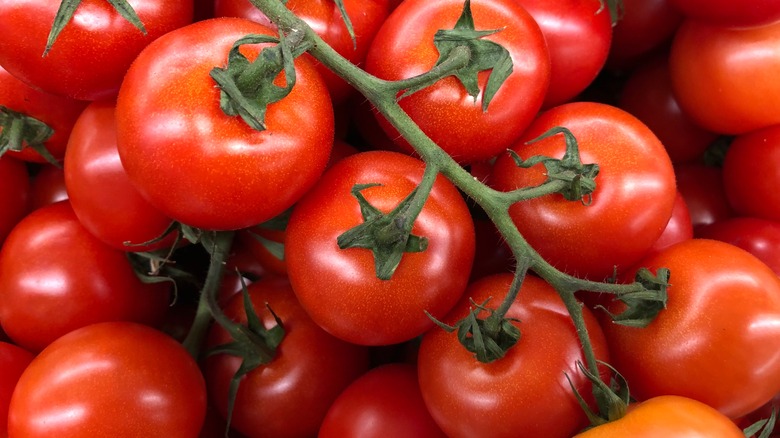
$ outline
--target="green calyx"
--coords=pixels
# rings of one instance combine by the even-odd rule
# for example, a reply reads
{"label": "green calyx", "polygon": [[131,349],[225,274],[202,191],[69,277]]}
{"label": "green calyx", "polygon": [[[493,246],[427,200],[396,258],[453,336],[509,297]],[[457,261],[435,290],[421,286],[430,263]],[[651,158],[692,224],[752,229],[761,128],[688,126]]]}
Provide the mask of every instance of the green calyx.
{"label": "green calyx", "polygon": [[670,271],[666,268],[660,268],[655,275],[648,268],[640,268],[635,275],[635,281],[643,286],[643,290],[621,294],[615,298],[621,301],[627,306],[625,310],[618,314],[613,314],[608,312],[615,323],[622,325],[641,328],[649,325],[666,306],[668,297],[667,290],[669,285]]}
{"label": "green calyx", "polygon": [[[296,80],[294,59],[304,53],[310,47],[310,43],[302,43],[300,33],[293,33],[286,35],[280,32],[279,39],[268,35],[250,34],[236,41],[230,50],[226,67],[216,67],[211,70],[210,75],[220,89],[220,107],[225,114],[232,117],[238,116],[252,128],[259,131],[266,130],[265,117],[268,105],[281,100],[291,92]],[[276,43],[263,49],[255,60],[250,62],[239,50],[242,44]],[[282,71],[285,77],[285,86],[281,87],[273,83]]]}
{"label": "green calyx", "polygon": [[589,205],[592,201],[592,194],[596,187],[595,177],[599,174],[599,166],[595,163],[583,165],[579,152],[577,140],[568,128],[562,127],[555,127],[538,137],[528,142],[530,144],[558,134],[563,134],[566,142],[566,150],[562,159],[543,156],[533,156],[526,160],[522,160],[517,153],[511,150],[509,151],[518,167],[529,168],[540,163],[546,167],[547,183],[559,181],[564,183],[562,189],[558,191],[567,201],[580,201],[585,205]]}
{"label": "green calyx", "polygon": [[[46,46],[42,56],[46,57],[61,32],[64,28],[71,20],[75,12],[82,0],[62,0],[54,19],[51,30],[48,36]],[[147,34],[145,27],[132,7],[127,0],[107,0],[119,14],[145,35]]]}
{"label": "green calyx", "polygon": [[44,144],[54,133],[53,129],[41,121],[37,119],[12,110],[4,106],[0,106],[0,127],[2,130],[0,133],[0,157],[8,151],[20,152],[25,147],[29,147],[36,151],[48,162],[57,167],[61,167],[60,163],[46,148]]}
{"label": "green calyx", "polygon": [[630,393],[628,385],[624,377],[610,365],[600,361],[598,363],[609,368],[612,372],[613,377],[609,384],[605,383],[600,376],[590,371],[578,360],[576,364],[578,369],[593,385],[595,398],[599,401],[598,412],[593,412],[588,405],[573,383],[569,375],[565,375],[575,396],[577,399],[581,408],[588,418],[590,423],[589,428],[597,426],[620,419],[626,414],[627,408],[631,401]]}

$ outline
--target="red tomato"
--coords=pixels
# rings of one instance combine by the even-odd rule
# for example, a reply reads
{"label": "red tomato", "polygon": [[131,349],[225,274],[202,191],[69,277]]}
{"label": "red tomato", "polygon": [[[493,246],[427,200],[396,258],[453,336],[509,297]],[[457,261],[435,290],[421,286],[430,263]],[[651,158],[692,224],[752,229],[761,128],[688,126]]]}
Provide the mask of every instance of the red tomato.
{"label": "red tomato", "polygon": [[774,0],[752,0],[749,5],[740,0],[669,0],[670,4],[686,16],[701,21],[729,26],[742,27],[754,26],[771,23],[780,19],[780,3]]}
{"label": "red tomato", "polygon": [[73,330],[96,322],[124,320],[155,324],[161,320],[168,306],[168,286],[164,284],[144,284],[136,277],[124,252],[116,250],[94,237],[81,225],[67,200],[41,208],[28,215],[14,228],[0,251],[0,324],[11,339],[20,346],[36,352],[61,336]]}
{"label": "red tomato", "polygon": [[[612,364],[626,379],[633,396],[640,401],[663,395],[678,395],[692,398],[707,404],[731,418],[738,418],[758,408],[780,391],[780,304],[780,278],[760,260],[738,247],[719,241],[703,239],[692,239],[677,244],[639,262],[653,272],[664,266],[671,271],[667,305],[649,325],[643,328],[628,327],[604,321],[603,326],[612,358]],[[618,312],[622,303],[614,301],[609,308],[614,313]]]}
{"label": "red tomato", "polygon": [[8,437],[8,410],[12,394],[21,375],[33,359],[34,355],[28,351],[22,348],[10,343],[0,341],[0,369],[2,369],[2,373],[0,373],[0,437]]}
{"label": "red tomato", "polygon": [[[313,66],[302,57],[295,60],[297,82],[288,96],[269,106],[266,116],[266,131],[256,131],[240,118],[227,116],[220,108],[220,91],[208,73],[215,67],[224,66],[233,43],[248,34],[274,35],[271,29],[248,20],[233,18],[221,18],[198,22],[169,33],[152,43],[141,53],[127,73],[118,97],[116,116],[119,155],[130,179],[148,201],[168,216],[187,225],[208,229],[237,229],[252,226],[272,218],[286,210],[316,182],[326,165],[334,136],[333,109],[327,90]],[[242,46],[242,53],[254,60],[260,46]]]}
{"label": "red tomato", "polygon": [[[337,52],[354,64],[359,65],[365,60],[371,41],[389,13],[388,0],[344,0],[343,4],[352,24],[355,36],[354,44],[349,34],[341,13],[333,0],[288,0],[285,6],[302,19],[328,44]],[[271,27],[275,27],[265,15],[248,0],[215,0],[215,17],[239,17],[249,19]],[[325,80],[332,98],[335,103],[344,101],[354,90],[349,84],[316,60],[309,58],[317,64],[317,69]]]}
{"label": "red tomato", "polygon": [[738,214],[745,216],[754,216],[772,220],[780,221],[780,194],[777,190],[780,180],[780,174],[777,169],[780,165],[780,124],[745,134],[735,137],[727,151],[724,159],[722,171],[724,190],[729,203]]}
{"label": "red tomato", "polygon": [[671,50],[669,61],[673,90],[681,108],[696,123],[709,131],[725,134],[740,134],[780,123],[780,82],[776,81],[774,72],[780,69],[780,21],[767,25],[755,27],[726,27],[687,18],[677,31]]}
{"label": "red tomato", "polygon": [[[269,306],[281,321],[285,334],[271,361],[251,371],[240,382],[230,426],[250,437],[310,437],[315,435],[330,405],[347,385],[368,369],[368,352],[366,348],[344,342],[326,333],[309,318],[296,299],[287,280],[280,278],[261,279],[247,287],[253,307],[267,330],[278,324],[265,306]],[[228,389],[230,381],[241,364],[241,357],[224,354],[209,355],[205,361],[204,368],[210,398],[214,406],[223,418],[227,417]],[[246,317],[242,295],[236,295],[223,310],[234,321],[245,325]],[[207,340],[208,349],[232,341],[225,330],[216,324],[212,329]]]}
{"label": "red tomato", "polygon": [[206,391],[203,377],[195,361],[180,344],[161,332],[146,326],[127,322],[108,322],[86,326],[70,333],[52,343],[33,360],[20,378],[11,400],[9,411],[9,436],[30,438],[58,436],[77,437],[116,436],[137,438],[157,436],[189,438],[197,437],[204,420],[206,408]]}
{"label": "red tomato", "polygon": [[446,437],[433,420],[425,405],[420,392],[415,364],[393,363],[380,366],[369,371],[353,382],[341,393],[331,406],[318,433],[318,438],[357,438],[386,437],[427,438]]}
{"label": "red tomato", "polygon": [[[428,136],[457,160],[464,163],[486,160],[505,150],[529,124],[541,106],[548,89],[550,77],[550,62],[543,34],[533,18],[516,0],[490,0],[470,4],[477,30],[502,30],[485,38],[501,45],[508,51],[514,65],[513,70],[492,100],[487,111],[483,111],[481,94],[475,100],[455,76],[446,77],[433,85],[401,100],[400,105]],[[421,74],[431,69],[440,57],[433,40],[434,34],[441,29],[453,29],[462,12],[464,3],[460,0],[408,0],[401,3],[391,14],[380,29],[370,47],[365,66],[366,71],[386,80],[401,80]],[[381,116],[379,122],[385,132],[401,147],[408,151],[413,150]],[[484,90],[489,71],[479,73],[480,90]]]}
{"label": "red tomato", "polygon": [[147,31],[146,35],[120,15],[109,2],[98,0],[82,0],[72,18],[62,31],[47,55],[42,57],[50,30],[60,3],[47,0],[28,0],[23,2],[10,1],[0,2],[0,34],[25,36],[21,38],[8,38],[0,44],[0,64],[13,75],[31,86],[47,92],[81,100],[98,100],[115,96],[125,73],[133,60],[145,46],[163,34],[191,22],[193,17],[193,0],[181,0],[173,2],[165,0],[132,0],[128,2],[140,19]]}
{"label": "red tomato", "polygon": [[[481,363],[459,343],[457,334],[434,328],[423,336],[418,358],[419,380],[423,398],[433,417],[449,437],[479,436],[485,438],[527,436],[553,438],[567,438],[587,424],[587,419],[567,380],[567,375],[584,398],[592,402],[590,381],[578,370],[576,362],[584,360],[575,328],[564,304],[554,289],[540,278],[530,275],[525,278],[518,296],[506,316],[518,319],[517,325],[522,334],[518,343],[502,358],[490,363]],[[490,298],[488,307],[494,309],[499,306],[509,289],[513,276],[507,273],[486,277],[471,284],[460,302],[443,321],[450,324],[465,316],[473,306],[472,302],[481,303]],[[597,359],[609,361],[605,340],[596,319],[587,309],[583,309],[587,327]],[[480,311],[480,317],[487,317],[486,312]]]}
{"label": "red tomato", "polygon": [[600,0],[515,0],[530,13],[542,30],[549,50],[551,67],[550,84],[543,105],[548,108],[571,100],[592,83],[606,62],[612,39],[612,24],[609,11]]}
{"label": "red tomato", "polygon": [[717,134],[701,128],[692,122],[680,108],[673,92],[666,54],[653,58],[642,64],[630,74],[620,93],[618,106],[638,118],[650,128],[664,145],[671,159],[675,163],[694,161],[700,159],[707,147],[717,138]]}
{"label": "red tomato", "polygon": [[682,194],[678,192],[675,198],[672,215],[663,232],[655,242],[647,254],[656,253],[674,244],[694,237],[694,231],[689,210]]}
{"label": "red tomato", "polygon": [[66,189],[63,169],[50,165],[41,165],[35,172],[31,180],[30,187],[30,199],[29,206],[30,210],[34,210],[49,204],[68,199],[68,194]]}
{"label": "red tomato", "polygon": [[[592,194],[592,202],[587,205],[579,201],[568,201],[562,195],[556,194],[516,203],[510,207],[510,213],[518,229],[539,254],[557,268],[572,274],[597,280],[611,277],[616,266],[621,269],[633,266],[649,249],[661,234],[671,217],[676,191],[672,164],[662,144],[648,127],[625,111],[605,104],[580,102],[561,105],[540,115],[513,148],[524,160],[536,155],[560,158],[564,156],[565,142],[561,135],[526,144],[556,126],[567,127],[577,139],[582,163],[598,163],[600,171],[595,179],[596,187]],[[503,191],[539,185],[546,180],[546,171],[542,163],[527,169],[519,168],[509,154],[503,154],[496,161],[491,179],[493,187]],[[652,209],[648,205],[648,200],[652,200]]]}
{"label": "red tomato", "polygon": [[685,200],[695,232],[698,227],[719,221],[735,215],[726,197],[722,172],[721,168],[694,162],[676,165],[675,172],[678,190]]}
{"label": "red tomato", "polygon": [[27,168],[24,163],[8,156],[0,158],[0,207],[0,246],[14,226],[22,219],[27,212],[28,208],[28,198],[30,190],[30,182]]}
{"label": "red tomato", "polygon": [[607,61],[607,67],[611,70],[619,70],[633,67],[637,62],[649,53],[664,46],[672,37],[683,20],[683,16],[671,5],[670,0],[622,0],[623,8],[623,13],[613,30],[613,37]]}
{"label": "red tomato", "polygon": [[[42,92],[29,86],[12,75],[0,66],[0,105],[23,116],[30,117],[48,126],[52,131],[51,136],[43,142],[43,145],[53,158],[59,161],[63,158],[70,133],[77,118],[88,103]],[[19,151],[8,150],[7,154],[16,158],[26,161],[42,163],[48,161],[24,141],[22,145],[23,149]],[[2,6],[0,6],[0,28],[2,25]],[[7,129],[11,127],[7,125],[0,129]]]}
{"label": "red tomato", "polygon": [[623,418],[594,428],[575,436],[575,438],[622,438],[626,437],[641,438],[674,437],[699,438],[745,438],[744,434],[730,419],[708,405],[689,398],[670,395],[656,397],[643,402],[629,405],[629,411]]}
{"label": "red tomato", "polygon": [[780,251],[776,250],[780,247],[780,222],[752,217],[732,217],[715,222],[697,229],[697,237],[723,241],[739,247],[749,252],[767,264],[774,272],[780,276]]}
{"label": "red tomato", "polygon": [[71,205],[78,219],[88,231],[107,244],[124,251],[146,251],[172,245],[174,235],[150,245],[137,245],[161,236],[169,227],[173,221],[147,202],[132,184],[120,161],[116,140],[115,105],[114,101],[97,101],[87,107],[79,118],[69,139],[64,168],[64,175]]}
{"label": "red tomato", "polygon": [[339,235],[364,222],[359,203],[350,192],[355,184],[382,184],[360,191],[371,205],[386,214],[392,210],[415,189],[422,179],[424,162],[395,152],[375,151],[362,153],[345,158],[328,170],[317,185],[296,205],[288,224],[285,251],[289,278],[302,305],[315,321],[331,334],[354,343],[368,345],[395,344],[414,338],[434,325],[423,311],[442,317],[457,301],[467,284],[475,250],[474,226],[467,205],[453,184],[440,175],[412,229],[412,234],[429,239],[425,251],[404,253],[397,268],[388,281],[377,278],[372,250],[362,248],[339,249],[337,239]]}

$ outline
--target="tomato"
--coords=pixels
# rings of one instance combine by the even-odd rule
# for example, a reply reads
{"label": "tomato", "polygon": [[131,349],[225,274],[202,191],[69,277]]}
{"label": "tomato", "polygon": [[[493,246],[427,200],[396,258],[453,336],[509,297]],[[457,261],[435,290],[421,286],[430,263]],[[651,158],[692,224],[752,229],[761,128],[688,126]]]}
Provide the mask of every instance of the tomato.
{"label": "tomato", "polygon": [[647,254],[658,252],[674,244],[694,237],[694,231],[689,210],[682,194],[678,192],[675,198],[672,215],[663,232],[655,242]]}
{"label": "tomato", "polygon": [[[26,116],[44,124],[52,130],[51,134],[42,144],[55,160],[62,160],[70,133],[77,118],[87,103],[43,92],[29,86],[12,75],[0,66],[0,106],[19,114],[16,118]],[[21,145],[23,149],[19,151],[10,150],[5,153],[11,156],[26,161],[42,163],[48,161],[30,146],[25,139]],[[2,6],[0,6],[0,28],[2,25]],[[0,129],[10,129],[9,124]],[[29,124],[25,123],[25,127],[29,128]]]}
{"label": "tomato", "polygon": [[[691,239],[674,245],[639,262],[653,272],[664,266],[671,271],[667,305],[648,326],[641,328],[629,327],[604,321],[603,326],[612,358],[612,364],[626,379],[633,396],[640,401],[663,395],[678,395],[695,399],[711,406],[731,418],[737,418],[755,410],[780,391],[780,356],[776,353],[780,347],[780,278],[760,260],[738,247],[719,241],[704,239]],[[609,308],[614,313],[619,312],[621,302],[614,302]]]}
{"label": "tomato", "polygon": [[0,246],[14,226],[22,219],[27,212],[28,208],[28,200],[30,189],[30,185],[28,171],[24,163],[8,156],[0,158],[0,207]]}
{"label": "tomato", "polygon": [[725,219],[735,214],[726,197],[722,169],[714,166],[709,166],[694,162],[675,165],[675,171],[677,186],[687,205],[695,233],[697,228]]}
{"label": "tomato", "polygon": [[734,0],[669,0],[670,4],[686,16],[701,21],[729,26],[740,27],[756,26],[773,22],[780,19],[780,3],[773,0],[752,0],[748,7],[744,2]]}
{"label": "tomato", "polygon": [[630,74],[620,93],[618,106],[638,118],[650,128],[664,145],[671,159],[675,163],[694,161],[700,159],[707,148],[718,136],[714,133],[701,128],[690,120],[680,108],[672,90],[667,57],[664,55],[650,59],[639,66]]}
{"label": "tomato", "polygon": [[760,217],[776,221],[780,220],[780,196],[775,189],[780,182],[780,174],[776,171],[780,163],[780,124],[735,137],[731,143],[724,158],[722,174],[725,193],[729,203],[737,213],[746,216]]}
{"label": "tomato", "polygon": [[67,199],[68,195],[65,183],[64,172],[63,168],[56,167],[52,165],[42,165],[37,168],[30,182],[30,196],[29,209],[34,210],[43,206]]}
{"label": "tomato", "polygon": [[732,217],[715,222],[697,229],[697,237],[723,241],[739,247],[749,252],[767,264],[776,274],[780,275],[780,254],[777,250],[780,245],[780,222],[752,217]]}
{"label": "tomato", "polygon": [[[354,43],[350,36],[340,11],[333,0],[291,0],[286,2],[286,7],[302,19],[328,44],[337,52],[354,64],[361,65],[365,59],[371,41],[389,13],[388,0],[344,0],[343,4],[352,25],[355,36]],[[271,27],[275,27],[265,15],[248,0],[215,0],[215,15],[221,17],[239,17],[249,19]],[[312,57],[311,59],[326,82],[332,98],[335,103],[343,102],[354,90],[349,84]]]}
{"label": "tomato", "polygon": [[388,437],[386,436],[427,438],[446,437],[432,418],[425,405],[420,392],[415,364],[391,363],[374,368],[351,383],[335,400],[328,411],[318,434],[318,438],[353,438]]}
{"label": "tomato", "polygon": [[4,437],[8,437],[8,410],[12,394],[21,375],[34,357],[32,353],[22,348],[10,343],[0,341],[0,367],[3,371],[0,375],[0,436]]}
{"label": "tomato", "polygon": [[470,281],[472,281],[491,274],[500,273],[511,272],[514,265],[514,261],[511,250],[499,233],[495,226],[490,220],[482,218],[475,218],[474,222],[476,239],[475,256],[471,272]]}
{"label": "tomato", "polygon": [[566,0],[517,0],[532,16],[540,27],[544,35],[550,55],[551,71],[550,84],[543,105],[548,108],[571,100],[592,83],[606,62],[612,39],[612,24],[609,11],[600,0]]}
{"label": "tomato", "polygon": [[[366,348],[344,342],[328,334],[313,322],[299,304],[287,280],[282,278],[264,278],[247,286],[252,305],[267,330],[277,324],[268,307],[280,318],[285,334],[272,360],[247,373],[240,383],[230,424],[233,428],[249,437],[310,437],[315,435],[330,405],[346,386],[368,369],[368,352]],[[228,388],[231,379],[240,366],[242,358],[226,354],[215,354],[207,357],[203,366],[210,398],[215,408],[223,418],[227,418]],[[238,295],[225,305],[225,314],[237,323],[246,324],[243,296]],[[205,345],[208,349],[230,342],[231,338],[225,330],[216,324],[211,330]]]}
{"label": "tomato", "polygon": [[613,29],[613,36],[606,67],[611,70],[620,70],[631,69],[638,62],[650,53],[660,49],[671,40],[676,30],[683,20],[683,15],[673,7],[670,0],[623,0],[623,13]]}
{"label": "tomato", "polygon": [[386,215],[416,188],[422,178],[425,163],[415,158],[388,151],[362,152],[343,159],[326,172],[320,181],[294,208],[287,229],[285,252],[289,277],[296,295],[313,320],[333,335],[351,342],[366,345],[395,344],[414,338],[433,326],[425,311],[441,318],[457,301],[467,284],[475,250],[474,226],[467,205],[456,188],[443,176],[438,176],[419,216],[414,221],[411,234],[428,239],[428,247],[420,252],[404,252],[396,270],[388,280],[377,279],[373,252],[365,248],[338,249],[337,236],[364,222],[360,205],[351,192],[355,184],[380,184],[360,191],[368,203]]}
{"label": "tomato", "polygon": [[[676,191],[673,167],[663,145],[648,127],[628,113],[615,107],[599,103],[577,102],[561,105],[542,113],[532,124],[512,149],[524,159],[538,155],[559,158],[564,156],[565,142],[560,134],[532,143],[526,143],[557,126],[568,128],[577,139],[582,163],[597,163],[600,170],[595,179],[596,187],[592,194],[592,202],[568,201],[562,195],[554,194],[516,203],[510,207],[510,214],[521,233],[543,258],[559,269],[572,274],[596,280],[611,277],[615,268],[624,269],[633,265],[644,255],[658,238],[671,217]],[[519,168],[509,154],[503,154],[496,159],[490,183],[499,190],[506,191],[539,185],[546,180],[546,169],[541,163],[527,169]],[[648,200],[652,200],[652,207],[648,207]]]}
{"label": "tomato", "polygon": [[29,214],[14,228],[0,251],[0,324],[11,339],[24,348],[37,352],[59,337],[79,327],[102,321],[127,320],[155,324],[161,320],[168,306],[168,286],[163,284],[143,284],[136,276],[124,253],[110,247],[90,234],[79,222],[67,200],[41,208]]}
{"label": "tomato", "polygon": [[[248,34],[274,35],[271,29],[248,20],[233,18],[221,18],[198,22],[169,33],[149,45],[134,62],[121,87],[116,107],[117,144],[121,160],[131,181],[145,198],[165,215],[190,226],[218,230],[246,228],[268,220],[285,211],[316,182],[326,165],[334,137],[333,109],[327,90],[313,66],[302,57],[295,60],[297,81],[290,94],[267,108],[265,131],[256,131],[240,118],[227,116],[220,108],[220,91],[208,73],[215,67],[223,67],[234,42]],[[254,60],[259,46],[242,46],[242,53]]]}
{"label": "tomato", "polygon": [[672,46],[669,61],[673,90],[680,106],[691,119],[705,129],[722,134],[736,135],[780,123],[780,85],[773,74],[780,66],[780,21],[758,27],[726,27],[687,18],[676,32]]}
{"label": "tomato", "polygon": [[9,436],[30,438],[56,436],[73,437],[117,436],[128,437],[197,437],[206,412],[206,394],[204,380],[196,362],[178,342],[153,328],[129,322],[107,322],[87,326],[74,331],[53,342],[32,361],[20,378],[11,400],[9,411]]}
{"label": "tomato", "polygon": [[146,36],[121,16],[110,3],[100,0],[82,0],[72,18],[62,31],[49,52],[43,56],[49,33],[60,3],[47,0],[28,0],[23,2],[9,1],[0,3],[0,33],[7,35],[20,35],[25,37],[5,39],[0,45],[0,64],[13,75],[29,85],[47,92],[80,100],[98,100],[115,96],[125,73],[133,60],[145,46],[163,34],[191,22],[193,17],[193,0],[182,0],[174,2],[163,0],[132,0],[128,2],[140,19],[146,30]]}
{"label": "tomato", "polygon": [[[566,377],[570,378],[574,386],[592,406],[591,383],[577,368],[576,361],[585,362],[576,331],[564,304],[553,288],[540,278],[528,274],[506,317],[519,319],[513,323],[521,330],[521,338],[502,358],[490,363],[481,363],[459,343],[457,333],[434,328],[423,336],[418,358],[418,375],[423,398],[433,417],[449,437],[481,436],[485,438],[526,436],[567,438],[587,424],[587,419]],[[480,304],[491,298],[487,306],[495,310],[506,296],[513,278],[512,274],[506,273],[486,277],[471,284],[460,302],[443,321],[451,325],[467,314],[475,302]],[[597,359],[609,361],[605,340],[596,319],[587,309],[583,309],[587,328]],[[488,315],[484,310],[478,314],[483,318]]]}
{"label": "tomato", "polygon": [[[493,98],[487,111],[483,111],[482,92],[476,99],[470,96],[460,81],[454,76],[446,77],[435,84],[400,100],[399,104],[429,137],[457,160],[463,163],[486,160],[504,151],[526,128],[540,108],[548,89],[550,78],[550,62],[544,36],[532,16],[515,0],[490,0],[470,4],[476,30],[502,29],[484,39],[500,44],[507,50],[513,62],[513,70]],[[439,53],[433,41],[434,35],[439,29],[453,29],[464,7],[463,0],[409,0],[401,3],[391,14],[382,26],[372,42],[365,64],[366,71],[386,80],[401,80],[421,74],[431,69],[439,58]],[[382,129],[402,148],[408,151],[413,150],[383,117],[378,117]],[[480,90],[484,90],[489,71],[479,73]]]}
{"label": "tomato", "polygon": [[594,428],[575,436],[575,438],[621,438],[629,436],[635,438],[675,437],[698,438],[745,438],[744,434],[730,419],[708,405],[689,398],[671,395],[655,397],[643,402],[629,405],[629,411],[623,418]]}

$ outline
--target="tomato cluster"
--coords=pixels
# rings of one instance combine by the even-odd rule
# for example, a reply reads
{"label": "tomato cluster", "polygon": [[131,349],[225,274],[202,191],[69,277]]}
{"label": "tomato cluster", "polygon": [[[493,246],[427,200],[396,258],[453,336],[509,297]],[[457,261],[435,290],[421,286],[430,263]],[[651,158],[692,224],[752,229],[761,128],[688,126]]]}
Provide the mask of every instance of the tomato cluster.
{"label": "tomato cluster", "polygon": [[755,0],[750,8],[733,0],[286,0],[63,0],[0,1],[0,47],[0,437],[372,437],[538,437],[745,436],[742,427],[769,438],[780,389],[780,87],[772,74],[780,64],[780,2]]}

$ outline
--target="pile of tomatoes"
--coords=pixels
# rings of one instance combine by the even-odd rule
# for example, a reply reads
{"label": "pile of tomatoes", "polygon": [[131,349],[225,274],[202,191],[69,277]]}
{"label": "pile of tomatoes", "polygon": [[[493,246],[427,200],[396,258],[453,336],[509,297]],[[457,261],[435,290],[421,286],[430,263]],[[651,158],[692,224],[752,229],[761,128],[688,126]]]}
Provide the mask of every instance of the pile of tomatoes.
{"label": "pile of tomatoes", "polygon": [[[772,436],[780,377],[780,80],[780,3],[774,0],[637,0],[286,0],[105,0],[2,0],[0,9],[0,57],[0,437],[505,437]],[[599,290],[630,290],[647,271],[663,294],[663,306],[649,321],[620,314],[629,306],[642,307],[647,294],[616,296]],[[445,68],[465,46],[473,58],[418,88],[416,80]],[[489,328],[487,348],[478,332],[497,311],[511,327]],[[290,27],[299,17],[312,31]],[[496,333],[519,333],[509,344]],[[489,360],[476,353],[497,346]]]}

